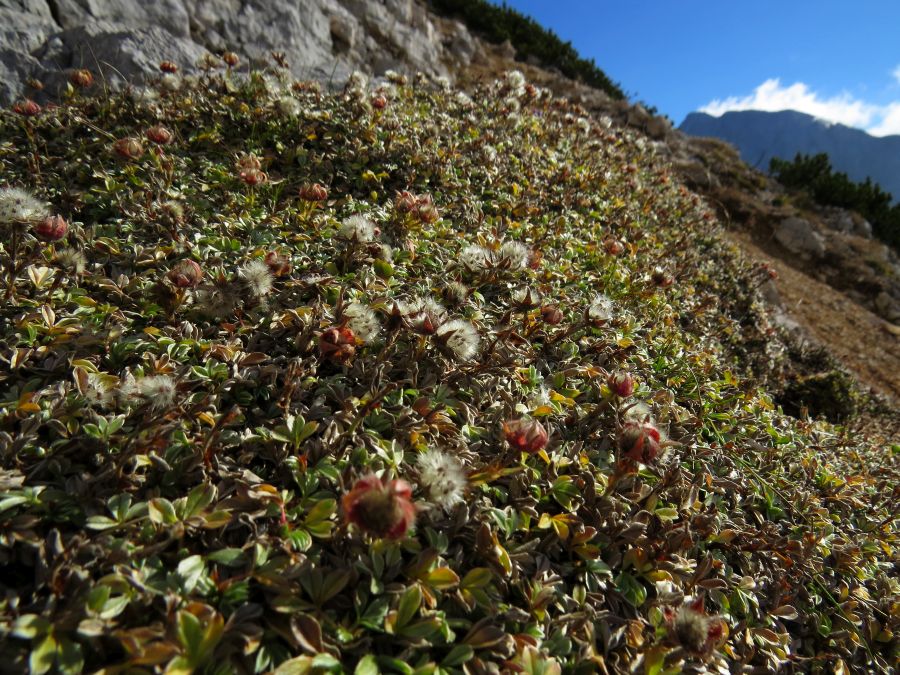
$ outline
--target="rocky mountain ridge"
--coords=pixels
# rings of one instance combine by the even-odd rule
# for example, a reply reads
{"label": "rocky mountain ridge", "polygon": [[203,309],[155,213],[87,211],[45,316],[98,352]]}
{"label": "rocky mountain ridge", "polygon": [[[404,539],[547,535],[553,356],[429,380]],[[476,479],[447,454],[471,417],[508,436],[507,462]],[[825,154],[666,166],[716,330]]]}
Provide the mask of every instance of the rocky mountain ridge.
{"label": "rocky mountain ridge", "polygon": [[678,129],[692,136],[714,137],[721,139],[737,147],[743,160],[750,165],[766,171],[772,158],[791,160],[798,154],[813,155],[826,152],[835,171],[845,172],[852,181],[861,182],[869,178],[898,199],[900,195],[900,136],[874,137],[863,131],[840,124],[831,124],[811,115],[791,110],[772,112],[749,110],[728,112],[718,117],[700,112],[689,113]]}

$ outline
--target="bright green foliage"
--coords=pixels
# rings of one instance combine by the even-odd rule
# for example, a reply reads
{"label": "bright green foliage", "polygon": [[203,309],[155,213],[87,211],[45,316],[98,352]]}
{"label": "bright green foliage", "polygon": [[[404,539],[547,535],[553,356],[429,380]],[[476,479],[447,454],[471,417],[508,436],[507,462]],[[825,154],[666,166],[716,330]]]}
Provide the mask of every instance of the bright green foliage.
{"label": "bright green foliage", "polygon": [[[791,660],[805,668],[884,671],[897,657],[897,454],[822,422],[799,422],[776,411],[759,382],[778,379],[781,346],[754,291],[760,273],[719,237],[719,226],[700,199],[678,184],[644,138],[629,130],[593,125],[578,108],[540,91],[525,93],[501,81],[464,96],[426,81],[388,86],[377,109],[359,86],[331,96],[275,72],[239,80],[214,72],[153,97],[113,94],[71,99],[34,117],[0,115],[0,177],[45,201],[71,223],[65,240],[42,243],[21,223],[2,223],[0,346],[0,659],[13,672],[327,673],[670,672],[691,668],[774,670]],[[649,419],[663,435],[645,466],[621,456],[619,432],[630,419]],[[503,422],[534,419],[547,434],[530,454],[511,449]],[[115,144],[159,124],[174,132],[171,144]],[[637,382],[629,398],[614,397],[606,379],[623,370]],[[374,495],[388,526],[375,538],[364,497]],[[374,472],[395,492],[350,492]],[[317,182],[328,188],[327,200],[300,199],[299,187]],[[441,468],[462,474],[463,488],[441,486]],[[707,613],[685,608],[685,597],[703,594]]]}

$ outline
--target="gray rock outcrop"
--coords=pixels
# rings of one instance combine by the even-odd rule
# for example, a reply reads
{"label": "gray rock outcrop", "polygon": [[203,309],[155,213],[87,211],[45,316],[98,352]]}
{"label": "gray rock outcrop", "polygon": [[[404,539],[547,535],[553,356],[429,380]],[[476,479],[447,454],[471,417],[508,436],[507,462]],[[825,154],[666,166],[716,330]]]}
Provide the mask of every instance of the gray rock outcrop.
{"label": "gray rock outcrop", "polygon": [[822,258],[827,250],[824,236],[807,220],[797,217],[790,217],[783,220],[776,226],[774,235],[776,240],[789,251],[800,256],[816,258]]}
{"label": "gray rock outcrop", "polygon": [[[420,0],[0,0],[0,104],[6,105],[25,95],[39,98],[56,95],[72,69],[87,68],[113,86],[159,73],[158,64],[165,59],[177,63],[185,72],[192,72],[207,53],[236,52],[242,59],[241,67],[271,63],[271,52],[281,52],[296,77],[340,85],[357,69],[377,76],[390,68],[405,73],[420,71],[433,76],[449,76],[452,67],[470,63],[477,51],[477,42],[462,23],[432,17]],[[43,94],[28,86],[29,80],[41,81],[45,87]]]}

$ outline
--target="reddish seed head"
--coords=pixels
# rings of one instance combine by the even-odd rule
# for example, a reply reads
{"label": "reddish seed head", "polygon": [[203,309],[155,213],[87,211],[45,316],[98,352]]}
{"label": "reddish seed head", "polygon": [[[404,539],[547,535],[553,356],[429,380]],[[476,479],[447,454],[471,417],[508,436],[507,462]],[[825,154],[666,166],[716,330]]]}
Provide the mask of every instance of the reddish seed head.
{"label": "reddish seed head", "polygon": [[645,464],[650,464],[659,456],[661,447],[661,437],[659,432],[651,423],[630,421],[625,424],[620,433],[618,441],[619,449],[626,458]]}
{"label": "reddish seed head", "polygon": [[655,268],[650,276],[652,281],[658,288],[669,288],[674,282],[674,278],[664,270],[660,268]]}
{"label": "reddish seed head", "polygon": [[624,252],[625,248],[622,242],[613,238],[608,238],[604,240],[604,248],[608,255],[617,256]]}
{"label": "reddish seed head", "polygon": [[285,256],[276,251],[270,251],[265,256],[264,261],[273,275],[276,277],[282,277],[290,274],[292,267],[290,260]]}
{"label": "reddish seed head", "polygon": [[159,67],[162,72],[172,74],[178,72],[179,68],[178,65],[171,61],[165,60],[167,61],[162,61],[159,65]]}
{"label": "reddish seed head", "polygon": [[247,168],[249,169],[242,170],[239,175],[240,179],[248,185],[253,186],[264,184],[268,181],[268,177],[265,172],[254,168]]}
{"label": "reddish seed head", "polygon": [[416,509],[412,499],[412,488],[405,480],[399,479],[384,483],[376,475],[369,475],[357,481],[352,490],[343,496],[342,502],[347,522],[352,523],[374,536],[398,539],[403,538],[415,521]]}
{"label": "reddish seed head", "polygon": [[319,340],[319,345],[321,356],[337,363],[345,363],[352,359],[355,354],[356,346],[356,339],[354,333],[349,327],[342,326],[329,328],[322,333]]}
{"label": "reddish seed head", "polygon": [[34,232],[36,236],[45,241],[56,241],[63,238],[66,234],[68,229],[68,224],[62,216],[56,215],[46,217],[34,225]]}
{"label": "reddish seed head", "polygon": [[237,160],[236,165],[239,170],[255,169],[258,170],[262,167],[261,161],[253,152],[248,154],[242,154]]}
{"label": "reddish seed head", "polygon": [[174,134],[169,129],[162,125],[155,125],[147,130],[145,134],[150,141],[159,145],[167,145],[173,142],[174,138]]}
{"label": "reddish seed head", "polygon": [[379,94],[372,97],[371,102],[372,107],[377,110],[383,110],[387,105],[387,98],[383,95]]}
{"label": "reddish seed head", "polygon": [[239,62],[239,58],[237,54],[230,51],[226,51],[222,56],[222,60],[230,67],[232,68],[237,66]]}
{"label": "reddish seed head", "polygon": [[514,449],[532,454],[539,452],[548,444],[548,432],[540,422],[532,418],[523,417],[509,420],[503,423],[503,430],[506,440]]}
{"label": "reddish seed head", "polygon": [[84,89],[89,88],[93,83],[93,75],[88,69],[79,69],[72,72],[69,77],[69,81],[75,86]]}
{"label": "reddish seed head", "polygon": [[179,288],[192,288],[198,286],[203,277],[203,271],[200,265],[195,261],[191,259],[184,259],[177,263],[167,274],[168,280],[175,286]]}
{"label": "reddish seed head", "polygon": [[417,198],[416,210],[416,214],[419,220],[423,223],[435,223],[440,217],[437,209],[433,202],[431,195],[422,195]]}
{"label": "reddish seed head", "polygon": [[415,195],[408,191],[404,190],[396,193],[394,200],[394,205],[397,212],[403,214],[412,212],[417,207],[417,199]]}
{"label": "reddish seed head", "polygon": [[547,324],[553,326],[558,325],[563,319],[563,313],[556,306],[545,306],[541,308],[541,319]]}
{"label": "reddish seed head", "polygon": [[140,140],[134,137],[124,137],[117,140],[113,143],[113,150],[121,157],[125,159],[134,160],[138,159],[144,154],[144,148]]}
{"label": "reddish seed head", "polygon": [[321,202],[326,200],[328,196],[328,192],[327,188],[319,183],[314,183],[310,184],[304,184],[299,191],[299,195],[302,200],[312,202]]}
{"label": "reddish seed head", "polygon": [[702,598],[683,605],[677,610],[668,607],[664,612],[669,641],[680,646],[690,655],[702,659],[707,659],[722,643],[725,637],[725,623],[719,616],[710,616],[704,611]]}
{"label": "reddish seed head", "polygon": [[630,373],[619,371],[609,375],[607,382],[610,389],[615,395],[621,398],[626,398],[632,395],[634,388],[634,381]]}
{"label": "reddish seed head", "polygon": [[37,116],[41,111],[41,106],[35,102],[29,99],[25,99],[14,104],[12,110],[21,115],[28,117]]}

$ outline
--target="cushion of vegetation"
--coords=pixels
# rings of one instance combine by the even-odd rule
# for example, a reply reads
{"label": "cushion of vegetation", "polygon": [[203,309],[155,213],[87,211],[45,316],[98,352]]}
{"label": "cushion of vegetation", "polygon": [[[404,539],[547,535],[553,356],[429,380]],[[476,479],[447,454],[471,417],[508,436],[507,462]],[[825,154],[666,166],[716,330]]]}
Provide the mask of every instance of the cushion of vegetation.
{"label": "cushion of vegetation", "polygon": [[674,181],[645,138],[586,118],[578,109],[511,76],[468,96],[422,80],[368,87],[358,78],[336,95],[269,73],[242,78],[216,70],[194,81],[169,74],[151,91],[74,90],[59,107],[19,106],[0,115],[0,293],[0,625],[2,666],[17,672],[382,673],[764,672],[777,668],[886,670],[898,658],[897,447],[880,447],[831,425],[783,416],[750,374],[778,364],[777,342],[754,293],[762,274],[719,239],[719,226],[700,199]]}

